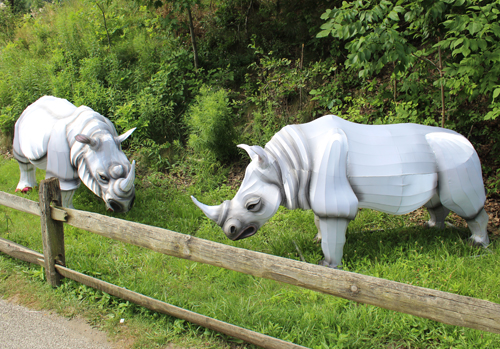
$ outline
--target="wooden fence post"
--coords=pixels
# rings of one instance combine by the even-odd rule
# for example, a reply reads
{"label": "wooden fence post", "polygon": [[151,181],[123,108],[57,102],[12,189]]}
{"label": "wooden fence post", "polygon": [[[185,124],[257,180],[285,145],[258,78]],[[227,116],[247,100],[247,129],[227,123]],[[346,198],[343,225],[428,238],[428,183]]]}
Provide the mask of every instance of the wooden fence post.
{"label": "wooden fence post", "polygon": [[60,207],[62,203],[60,187],[58,179],[53,177],[40,182],[39,197],[39,202],[41,213],[41,226],[45,266],[47,281],[54,287],[59,287],[62,276],[55,270],[55,263],[65,266],[64,235],[64,231],[63,222],[53,220],[51,217],[51,208],[50,204],[53,202]]}

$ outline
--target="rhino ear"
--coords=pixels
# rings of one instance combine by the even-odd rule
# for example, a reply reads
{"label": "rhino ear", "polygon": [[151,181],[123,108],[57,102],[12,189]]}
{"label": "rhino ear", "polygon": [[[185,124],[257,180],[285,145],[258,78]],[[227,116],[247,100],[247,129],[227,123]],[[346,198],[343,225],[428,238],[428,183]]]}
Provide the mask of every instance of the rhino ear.
{"label": "rhino ear", "polygon": [[237,145],[237,147],[244,149],[249,155],[252,160],[257,160],[260,167],[264,169],[268,167],[269,165],[269,160],[267,155],[265,151],[262,147],[256,145],[252,146],[249,146],[245,144],[239,144],[241,145]]}
{"label": "rhino ear", "polygon": [[121,143],[127,139],[136,129],[137,128],[132,128],[123,134],[117,137],[115,137],[116,142],[120,144]]}
{"label": "rhino ear", "polygon": [[75,140],[81,143],[90,145],[90,147],[95,147],[98,143],[96,140],[85,135],[81,134],[78,134],[75,136]]}

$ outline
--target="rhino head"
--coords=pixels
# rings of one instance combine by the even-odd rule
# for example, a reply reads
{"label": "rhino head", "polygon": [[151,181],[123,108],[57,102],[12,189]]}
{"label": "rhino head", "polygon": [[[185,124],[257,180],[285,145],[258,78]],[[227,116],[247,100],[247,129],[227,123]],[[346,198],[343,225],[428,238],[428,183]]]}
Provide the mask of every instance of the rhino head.
{"label": "rhino head", "polygon": [[88,146],[84,147],[81,156],[83,157],[78,166],[78,174],[83,183],[97,195],[101,197],[106,204],[108,211],[121,212],[127,212],[132,208],[135,197],[135,188],[134,184],[135,176],[135,160],[131,164],[121,149],[121,143],[130,136],[135,129],[134,128],[119,136],[113,136],[109,133],[97,133],[89,137],[82,134],[75,135],[75,140]]}
{"label": "rhino head", "polygon": [[242,144],[237,146],[247,151],[253,161],[248,165],[242,185],[233,199],[224,201],[221,205],[215,206],[207,206],[198,201],[195,197],[191,196],[193,201],[205,214],[209,218],[221,226],[227,237],[232,240],[238,240],[254,235],[260,227],[272,217],[277,211],[283,199],[281,180],[276,164],[268,155],[263,148],[256,146],[250,146]]}

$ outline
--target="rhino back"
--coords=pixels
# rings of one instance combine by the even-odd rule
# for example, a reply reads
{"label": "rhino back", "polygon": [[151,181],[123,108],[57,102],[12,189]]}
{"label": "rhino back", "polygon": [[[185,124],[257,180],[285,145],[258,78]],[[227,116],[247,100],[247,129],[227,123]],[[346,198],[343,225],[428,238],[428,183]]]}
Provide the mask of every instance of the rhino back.
{"label": "rhino back", "polygon": [[345,132],[348,145],[347,170],[348,181],[359,201],[359,207],[370,208],[393,214],[404,214],[412,211],[429,201],[436,191],[437,185],[437,167],[435,154],[427,142],[426,135],[436,132],[456,133],[450,130],[415,124],[380,125],[362,125],[349,122],[335,116],[326,116],[304,125],[304,131],[313,152],[316,147],[324,137],[328,137],[328,131],[333,128],[340,128]]}
{"label": "rhino back", "polygon": [[16,151],[28,159],[35,161],[45,157],[49,140],[57,122],[69,122],[76,108],[76,107],[66,100],[50,96],[44,96],[26,108],[16,123],[15,127],[14,146]]}

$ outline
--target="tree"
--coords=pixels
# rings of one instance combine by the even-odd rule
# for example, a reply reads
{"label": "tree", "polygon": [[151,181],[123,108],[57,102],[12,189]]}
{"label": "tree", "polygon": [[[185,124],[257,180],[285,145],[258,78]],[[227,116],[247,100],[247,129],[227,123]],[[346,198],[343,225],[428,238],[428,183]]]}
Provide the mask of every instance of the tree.
{"label": "tree", "polygon": [[173,14],[179,14],[186,13],[188,18],[188,26],[190,31],[190,35],[192,44],[193,52],[194,66],[197,70],[199,65],[198,60],[198,55],[196,41],[196,37],[194,33],[194,27],[191,10],[193,5],[200,4],[200,0],[137,0],[139,3],[143,3],[150,7],[157,9],[168,4],[172,6],[173,10]]}

